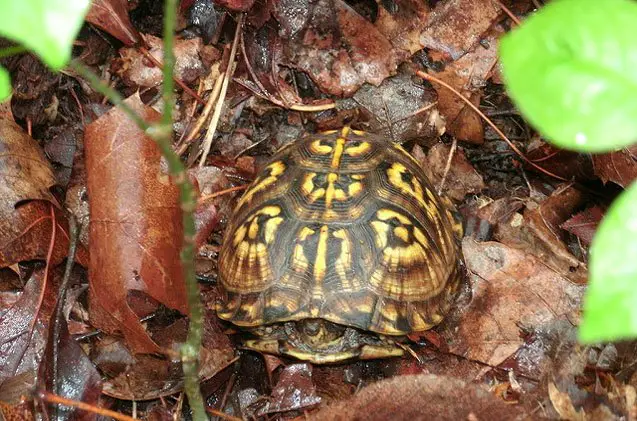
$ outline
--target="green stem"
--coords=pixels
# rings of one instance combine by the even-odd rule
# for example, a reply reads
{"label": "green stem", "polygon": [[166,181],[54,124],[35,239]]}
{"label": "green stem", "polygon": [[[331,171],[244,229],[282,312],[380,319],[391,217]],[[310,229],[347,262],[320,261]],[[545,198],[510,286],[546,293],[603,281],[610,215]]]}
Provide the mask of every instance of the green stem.
{"label": "green stem", "polygon": [[145,121],[131,108],[124,102],[124,98],[115,90],[106,84],[94,73],[90,69],[80,62],[76,60],[70,62],[70,67],[86,80],[87,80],[92,87],[106,97],[113,104],[124,111],[135,123],[138,127],[147,132],[152,136],[151,131],[151,126]]}
{"label": "green stem", "polygon": [[157,139],[159,145],[166,159],[170,171],[174,176],[175,181],[180,191],[180,199],[183,215],[184,243],[181,253],[181,259],[186,285],[190,321],[187,339],[181,350],[182,365],[184,374],[185,391],[192,411],[192,418],[196,421],[204,421],[208,419],[200,390],[199,377],[199,353],[202,341],[203,321],[203,309],[200,297],[200,293],[195,274],[194,264],[196,228],[193,213],[196,207],[196,197],[193,187],[188,178],[186,168],[172,148],[172,111],[174,104],[174,90],[173,73],[175,62],[173,49],[177,7],[177,0],[165,0],[164,17],[164,25],[163,90],[164,106],[160,133],[161,142]]}

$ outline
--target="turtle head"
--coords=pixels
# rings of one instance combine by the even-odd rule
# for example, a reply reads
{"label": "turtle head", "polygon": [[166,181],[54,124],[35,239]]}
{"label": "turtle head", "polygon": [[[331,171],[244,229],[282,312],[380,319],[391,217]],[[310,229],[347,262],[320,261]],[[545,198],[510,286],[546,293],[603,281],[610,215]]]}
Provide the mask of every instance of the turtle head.
{"label": "turtle head", "polygon": [[383,358],[403,355],[403,350],[391,339],[372,333],[330,322],[324,319],[308,318],[297,321],[287,322],[258,328],[251,330],[258,338],[243,341],[246,348],[266,353],[292,357],[317,364],[323,364],[336,363],[351,359],[368,359]]}

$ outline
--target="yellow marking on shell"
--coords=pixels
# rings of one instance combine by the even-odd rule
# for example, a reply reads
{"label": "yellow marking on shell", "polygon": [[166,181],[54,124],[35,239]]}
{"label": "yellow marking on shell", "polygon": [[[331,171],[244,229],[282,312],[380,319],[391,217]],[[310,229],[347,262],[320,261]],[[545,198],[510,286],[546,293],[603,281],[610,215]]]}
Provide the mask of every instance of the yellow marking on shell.
{"label": "yellow marking on shell", "polygon": [[271,244],[274,240],[276,238],[275,234],[278,227],[283,221],[284,219],[280,217],[270,218],[265,224],[264,233],[264,239],[267,244]]}
{"label": "yellow marking on shell", "polygon": [[420,163],[420,162],[411,155],[408,151],[403,148],[400,144],[394,143],[394,148],[401,152],[403,154],[410,160],[418,166],[422,165]]}
{"label": "yellow marking on shell", "polygon": [[333,237],[341,240],[341,248],[339,256],[335,259],[335,270],[340,279],[343,291],[347,291],[359,287],[359,282],[354,282],[358,280],[350,279],[347,272],[351,267],[352,256],[351,255],[351,243],[346,230],[340,228],[332,233]]}
{"label": "yellow marking on shell", "polygon": [[399,227],[395,227],[394,230],[394,235],[399,238],[405,242],[409,242],[409,234],[408,230],[405,227],[401,226]]}
{"label": "yellow marking on shell", "polygon": [[255,240],[257,237],[259,230],[259,224],[257,218],[253,218],[248,229],[248,238],[251,240]]}
{"label": "yellow marking on shell", "polygon": [[371,148],[371,144],[367,142],[362,142],[359,144],[360,145],[347,147],[345,150],[345,154],[356,157],[364,154],[370,150]]}
{"label": "yellow marking on shell", "polygon": [[334,169],[339,169],[340,165],[346,139],[344,136],[337,138],[332,157],[331,168]]}
{"label": "yellow marking on shell", "polygon": [[329,229],[327,225],[323,225],[320,230],[314,265],[314,278],[317,283],[321,283],[325,276],[327,268],[327,245],[328,239]]}
{"label": "yellow marking on shell", "polygon": [[320,133],[324,135],[330,135],[334,134],[338,132],[338,130],[334,129],[329,130],[321,131]]}
{"label": "yellow marking on shell", "polygon": [[366,133],[365,131],[361,130],[350,129],[352,130],[350,131],[356,135],[360,136],[364,136]]}
{"label": "yellow marking on shell", "polygon": [[363,186],[361,182],[353,182],[355,183],[350,183],[348,187],[348,194],[351,198],[352,197],[356,196],[362,192],[363,188]]}
{"label": "yellow marking on shell", "polygon": [[244,316],[247,320],[258,318],[257,311],[260,307],[258,306],[253,305],[253,303],[245,303],[240,306],[240,311],[246,314],[248,316]]}
{"label": "yellow marking on shell", "polygon": [[392,218],[396,218],[401,224],[408,225],[412,225],[412,224],[408,217],[394,210],[390,209],[382,208],[377,211],[377,215],[378,219],[382,221],[386,221]]}
{"label": "yellow marking on shell", "polygon": [[309,201],[310,203],[314,203],[317,200],[325,196],[326,191],[323,187],[312,192],[309,196]]}
{"label": "yellow marking on shell", "polygon": [[[331,208],[333,199],[335,198],[335,188],[334,184],[338,179],[338,174],[334,173],[329,173],[327,177],[328,186],[325,192],[325,204],[327,209]],[[342,195],[342,190],[341,193]]]}
{"label": "yellow marking on shell", "polygon": [[276,182],[283,173],[285,172],[286,166],[282,161],[275,161],[267,166],[265,170],[269,169],[270,171],[269,175],[263,179],[257,178],[243,196],[237,204],[236,209],[241,208],[246,203],[250,202],[256,193],[264,190]]}
{"label": "yellow marking on shell", "polygon": [[310,144],[310,151],[318,155],[327,155],[331,153],[333,149],[333,147],[329,145],[325,145],[321,144],[322,140],[323,139],[319,139],[314,141]]}
{"label": "yellow marking on shell", "polygon": [[351,130],[350,126],[343,126],[341,130],[341,137],[346,139],[348,136]]}
{"label": "yellow marking on shell", "polygon": [[317,174],[315,173],[309,173],[305,174],[304,180],[301,186],[301,190],[303,194],[307,196],[311,194],[315,187],[313,181]]}
{"label": "yellow marking on shell", "polygon": [[378,249],[384,249],[387,245],[388,240],[387,236],[387,232],[389,227],[386,223],[379,221],[372,221],[370,224],[375,232],[375,241]]}
{"label": "yellow marking on shell", "polygon": [[443,321],[443,316],[439,314],[435,313],[430,316],[433,323],[437,325],[438,324]]}
{"label": "yellow marking on shell", "polygon": [[241,243],[242,243],[245,237],[247,230],[246,226],[245,225],[241,225],[234,233],[233,238],[233,246],[236,247]]}

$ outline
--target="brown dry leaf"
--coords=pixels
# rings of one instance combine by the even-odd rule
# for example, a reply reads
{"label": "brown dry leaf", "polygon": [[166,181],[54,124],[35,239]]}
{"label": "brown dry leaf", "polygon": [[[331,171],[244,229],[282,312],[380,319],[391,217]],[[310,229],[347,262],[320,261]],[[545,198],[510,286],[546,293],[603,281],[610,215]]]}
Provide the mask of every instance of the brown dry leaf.
{"label": "brown dry leaf", "polygon": [[25,400],[17,403],[15,405],[4,402],[0,399],[0,419],[8,421],[31,421],[35,419],[33,414],[31,402]]}
{"label": "brown dry leaf", "polygon": [[574,282],[584,284],[587,278],[587,266],[571,253],[565,243],[565,233],[560,225],[573,215],[584,203],[585,197],[581,192],[571,185],[563,185],[555,190],[552,195],[535,208],[527,208],[524,213],[524,221],[511,220],[509,224],[502,224],[497,228],[496,237],[502,242],[524,250],[529,254],[533,254],[558,273]]}
{"label": "brown dry leaf", "polygon": [[424,47],[447,54],[453,60],[457,60],[474,47],[483,35],[494,23],[500,14],[500,10],[496,3],[490,0],[452,0],[438,3],[430,15],[426,27],[422,33],[420,41]]}
{"label": "brown dry leaf", "polygon": [[214,2],[216,5],[224,7],[230,10],[241,12],[245,12],[252,8],[252,7],[256,0],[215,0]]}
{"label": "brown dry leaf", "polygon": [[[136,48],[123,47],[120,51],[121,58],[113,62],[113,66],[118,70],[123,82],[129,86],[138,87],[153,87],[161,84],[163,77],[162,70],[154,65],[149,59]],[[175,57],[175,78],[180,79],[186,83],[191,83],[206,72],[205,66],[201,56],[204,49],[214,47],[205,47],[200,37],[190,39],[176,39],[174,51]],[[145,38],[149,53],[161,63],[163,59],[163,41],[159,38],[147,34]]]}
{"label": "brown dry leaf", "polygon": [[[541,167],[554,174],[569,180],[573,179],[582,181],[595,179],[596,178],[593,172],[592,156],[587,154],[578,153],[559,149],[544,141],[538,136],[534,136],[529,144],[527,148],[527,157]],[[525,164],[525,167],[532,171],[538,171],[529,165]]]}
{"label": "brown dry leaf", "polygon": [[341,0],[319,0],[308,4],[306,8],[300,7],[297,0],[279,0],[275,2],[273,15],[282,28],[283,53],[286,65],[302,70],[307,73],[322,91],[330,94],[348,96],[352,94],[364,83],[378,85],[396,70],[399,60],[398,54],[388,40],[368,21],[357,13]]}
{"label": "brown dry leaf", "polygon": [[634,180],[637,178],[637,145],[636,145],[614,152],[606,154],[594,155],[592,157],[595,174],[600,177],[604,183],[611,181],[625,188]]}
{"label": "brown dry leaf", "polygon": [[583,421],[587,418],[584,411],[576,411],[568,393],[559,391],[553,382],[548,382],[548,389],[549,397],[554,408],[560,416],[560,419],[571,421]]}
{"label": "brown dry leaf", "polygon": [[273,389],[270,399],[264,408],[259,411],[259,415],[290,411],[295,410],[307,410],[317,405],[321,402],[321,398],[316,394],[316,388],[312,380],[312,369],[311,365],[304,363],[299,364],[293,364],[286,367],[281,371],[278,382]]}
{"label": "brown dry leaf", "polygon": [[436,93],[431,87],[419,82],[414,82],[408,73],[404,72],[396,76],[385,79],[380,86],[376,87],[368,84],[362,86],[351,99],[343,101],[343,105],[360,111],[367,123],[369,131],[382,135],[396,142],[404,142],[418,137],[423,138],[436,137],[445,132],[444,123],[440,118],[436,106]]}
{"label": "brown dry leaf", "polygon": [[5,310],[0,317],[0,396],[5,395],[4,389],[10,385],[14,390],[12,394],[16,394],[17,384],[9,380],[16,376],[22,379],[19,383],[23,394],[28,395],[35,380],[35,374],[43,354],[51,318],[56,303],[59,278],[51,275],[45,276],[44,270],[39,270],[28,280],[18,301],[11,307]]}
{"label": "brown dry leaf", "polygon": [[[65,258],[68,248],[68,224],[55,199],[48,190],[56,183],[51,167],[36,141],[29,136],[13,121],[6,119],[0,119],[0,237],[3,241],[0,245],[0,267],[6,267],[22,261],[37,259],[46,259],[52,234],[52,214],[56,223],[56,234],[50,262],[53,267]],[[79,248],[77,260],[84,265],[88,262],[85,248]]]}
{"label": "brown dry leaf", "polygon": [[[472,102],[474,106],[479,106],[482,95],[481,91],[490,75],[497,61],[497,37],[501,33],[493,31],[482,43],[478,44],[469,52],[453,62],[446,65],[443,71],[433,74],[438,78],[449,84]],[[454,93],[442,86],[434,83],[434,87],[438,93],[438,105],[441,115],[446,119],[448,132],[460,140],[478,144],[483,143],[484,137],[483,122],[476,112],[472,109]]]}
{"label": "brown dry leaf", "polygon": [[330,405],[309,416],[305,419],[318,421],[337,420],[341,421],[352,420],[380,421],[389,420],[397,421],[468,420],[515,419],[522,416],[523,412],[519,407],[508,405],[491,394],[486,387],[465,382],[456,378],[426,374],[408,376],[400,376],[378,382],[363,389],[353,397]]}
{"label": "brown dry leaf", "polygon": [[427,24],[430,11],[429,7],[426,3],[419,0],[402,0],[399,2],[379,2],[378,13],[374,24],[379,31],[390,41],[395,48],[405,51],[409,57],[410,56],[423,48],[420,38],[421,33],[423,29]]}
{"label": "brown dry leaf", "polygon": [[561,228],[576,236],[586,245],[590,245],[597,228],[604,214],[603,210],[597,206],[595,206],[578,213],[560,225]]}
{"label": "brown dry leaf", "polygon": [[[109,333],[122,332],[134,352],[147,353],[161,352],[159,347],[151,340],[126,299],[131,291],[142,291],[162,304],[185,314],[187,307],[182,270],[180,266],[179,252],[182,242],[182,224],[177,187],[163,169],[161,154],[157,145],[118,108],[113,109],[85,128],[85,148],[87,179],[91,213],[90,232],[91,259],[89,269],[91,322],[97,327]],[[148,122],[159,120],[159,114],[142,103],[137,94],[126,100],[127,104]]]}
{"label": "brown dry leaf", "polygon": [[531,331],[561,319],[575,320],[585,287],[573,284],[567,279],[559,275],[534,256],[497,242],[478,243],[467,237],[463,241],[463,252],[467,269],[470,275],[473,296],[470,303],[459,316],[459,320],[446,328],[443,335],[448,343],[450,352],[492,366],[498,366],[520,348],[524,343],[520,330]]}
{"label": "brown dry leaf", "polygon": [[[460,150],[456,150],[452,158],[451,165],[443,187],[446,193],[449,197],[458,201],[462,201],[466,195],[480,193],[485,187],[482,177],[468,161],[464,153]],[[435,181],[438,186],[444,173],[451,147],[442,143],[438,143],[432,147],[427,155],[427,164],[422,166],[430,173],[430,179]]]}
{"label": "brown dry leaf", "polygon": [[[126,400],[147,400],[168,396],[182,390],[183,386],[183,374],[181,368],[181,361],[177,359],[158,358],[152,355],[131,355],[124,345],[120,342],[114,342],[102,341],[97,349],[95,362],[105,374],[112,378],[105,383],[104,393],[110,396]],[[230,364],[234,356],[234,350],[228,338],[222,331],[213,313],[209,310],[204,317],[203,343],[200,353],[200,379],[205,380],[214,376]],[[164,349],[171,349],[174,355],[179,355],[179,348],[186,339],[188,327],[187,319],[183,318],[153,334],[153,339]]]}
{"label": "brown dry leaf", "polygon": [[125,0],[93,0],[85,20],[98,27],[118,39],[127,46],[131,46],[137,44],[141,41],[141,36],[133,26],[129,18],[128,11],[128,2]]}

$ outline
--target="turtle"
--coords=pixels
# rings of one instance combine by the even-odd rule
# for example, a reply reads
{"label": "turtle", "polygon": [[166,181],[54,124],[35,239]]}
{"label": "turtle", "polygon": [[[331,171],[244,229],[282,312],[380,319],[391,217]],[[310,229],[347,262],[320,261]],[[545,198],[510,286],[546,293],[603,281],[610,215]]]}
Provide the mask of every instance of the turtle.
{"label": "turtle", "polygon": [[453,306],[463,277],[461,249],[462,224],[450,200],[436,193],[418,161],[401,146],[379,135],[344,127],[302,137],[276,152],[239,199],[226,228],[218,259],[219,300],[216,305],[217,316],[243,332],[242,347],[260,352],[296,358],[316,364],[336,363],[352,359],[371,359],[404,355],[406,336],[433,328],[440,323]]}

